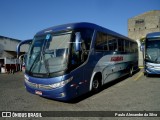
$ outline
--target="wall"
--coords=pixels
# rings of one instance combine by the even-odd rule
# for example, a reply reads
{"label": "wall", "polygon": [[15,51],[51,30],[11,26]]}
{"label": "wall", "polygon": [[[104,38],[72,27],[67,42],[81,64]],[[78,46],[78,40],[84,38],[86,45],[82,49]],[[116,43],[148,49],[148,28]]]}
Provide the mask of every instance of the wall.
{"label": "wall", "polygon": [[128,37],[129,37],[135,40],[139,39],[145,36],[147,35],[145,34],[152,32],[156,32],[160,31],[160,10],[156,10],[158,11],[150,11],[140,15],[132,18],[128,20]]}
{"label": "wall", "polygon": [[[1,36],[0,37],[0,58],[5,57],[12,58],[16,56],[16,49],[17,45],[22,41],[14,39]],[[29,47],[29,45],[23,45],[21,48],[21,52],[27,52]]]}
{"label": "wall", "polygon": [[[134,17],[129,19],[128,22],[128,37],[134,40],[138,41],[142,38],[146,36],[146,34],[150,33],[151,32],[159,32],[160,30],[160,10],[152,10],[154,11],[150,11],[140,15]],[[139,47],[139,66],[143,66],[143,58],[142,51],[140,51],[140,44]]]}

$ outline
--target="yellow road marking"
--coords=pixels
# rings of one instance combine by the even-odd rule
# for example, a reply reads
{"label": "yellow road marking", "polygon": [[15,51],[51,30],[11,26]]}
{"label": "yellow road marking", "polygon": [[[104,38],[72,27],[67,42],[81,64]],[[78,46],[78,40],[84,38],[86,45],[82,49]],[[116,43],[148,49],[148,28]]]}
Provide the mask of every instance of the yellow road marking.
{"label": "yellow road marking", "polygon": [[139,68],[145,68],[143,66],[139,66]]}
{"label": "yellow road marking", "polygon": [[143,74],[143,72],[139,72],[141,73],[134,79],[135,81],[139,79]]}

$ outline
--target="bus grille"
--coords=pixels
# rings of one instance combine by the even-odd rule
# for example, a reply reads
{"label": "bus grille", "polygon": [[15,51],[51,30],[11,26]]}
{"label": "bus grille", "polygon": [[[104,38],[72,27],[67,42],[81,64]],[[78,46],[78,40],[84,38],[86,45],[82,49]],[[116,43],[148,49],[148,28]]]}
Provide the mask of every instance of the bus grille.
{"label": "bus grille", "polygon": [[47,90],[54,89],[49,85],[38,84],[30,82],[26,79],[25,78],[25,83],[29,86],[33,88],[43,89]]}

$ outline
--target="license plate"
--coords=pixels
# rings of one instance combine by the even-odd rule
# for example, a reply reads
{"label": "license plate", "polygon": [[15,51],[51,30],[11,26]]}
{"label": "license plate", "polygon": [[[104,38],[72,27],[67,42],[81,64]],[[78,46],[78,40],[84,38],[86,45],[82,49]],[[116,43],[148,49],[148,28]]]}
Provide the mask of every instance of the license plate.
{"label": "license plate", "polygon": [[40,95],[42,95],[42,92],[41,91],[37,91],[36,89],[35,94]]}

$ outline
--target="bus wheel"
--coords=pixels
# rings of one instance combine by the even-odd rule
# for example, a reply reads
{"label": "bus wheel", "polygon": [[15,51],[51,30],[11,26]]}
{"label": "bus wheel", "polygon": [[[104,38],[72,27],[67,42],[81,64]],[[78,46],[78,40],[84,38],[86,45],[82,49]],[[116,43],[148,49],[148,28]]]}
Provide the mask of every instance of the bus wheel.
{"label": "bus wheel", "polygon": [[97,92],[99,91],[101,84],[99,79],[98,78],[94,78],[92,82],[92,91],[96,93]]}
{"label": "bus wheel", "polygon": [[129,70],[129,76],[132,77],[133,73],[133,66],[131,66]]}
{"label": "bus wheel", "polygon": [[150,77],[148,73],[146,73],[146,77]]}

